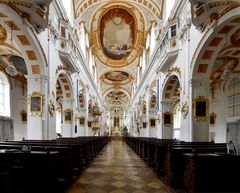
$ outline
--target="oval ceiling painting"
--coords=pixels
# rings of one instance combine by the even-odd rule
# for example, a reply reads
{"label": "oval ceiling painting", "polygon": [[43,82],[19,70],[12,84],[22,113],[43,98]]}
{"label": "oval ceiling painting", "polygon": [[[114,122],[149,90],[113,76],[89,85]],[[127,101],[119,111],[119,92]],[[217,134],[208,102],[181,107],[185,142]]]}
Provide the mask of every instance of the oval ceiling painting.
{"label": "oval ceiling painting", "polygon": [[112,72],[108,72],[105,74],[105,78],[106,78],[111,81],[124,81],[128,79],[129,79],[129,74],[127,72],[121,71],[110,71]]}
{"label": "oval ceiling painting", "polygon": [[131,51],[134,44],[135,36],[135,22],[133,17],[129,12],[124,9],[120,8],[115,8],[111,9],[102,16],[100,23],[100,40],[102,45],[103,51],[107,57],[108,57],[114,60],[120,60],[128,56]]}

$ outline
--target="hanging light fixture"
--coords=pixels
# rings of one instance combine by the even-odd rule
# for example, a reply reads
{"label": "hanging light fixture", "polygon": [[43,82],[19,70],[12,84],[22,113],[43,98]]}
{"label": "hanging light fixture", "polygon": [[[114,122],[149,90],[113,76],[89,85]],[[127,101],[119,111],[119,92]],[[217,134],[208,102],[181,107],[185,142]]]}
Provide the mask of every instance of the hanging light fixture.
{"label": "hanging light fixture", "polygon": [[4,56],[4,57],[1,58],[2,62],[6,65],[5,69],[6,73],[10,75],[11,76],[15,76],[19,73],[18,72],[14,65],[12,61],[10,61],[10,60],[13,55],[13,49],[12,51],[13,43],[13,33],[12,35],[13,31],[12,33],[13,21],[11,24],[11,40],[10,38],[11,44],[11,53],[9,57]]}

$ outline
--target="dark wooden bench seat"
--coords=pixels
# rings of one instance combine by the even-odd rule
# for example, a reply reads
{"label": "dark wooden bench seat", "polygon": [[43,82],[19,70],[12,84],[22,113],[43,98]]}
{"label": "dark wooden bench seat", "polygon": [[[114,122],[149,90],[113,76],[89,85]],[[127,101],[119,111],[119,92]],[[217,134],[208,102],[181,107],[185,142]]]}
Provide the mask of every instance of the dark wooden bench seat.
{"label": "dark wooden bench seat", "polygon": [[198,153],[213,153],[217,152],[226,153],[227,151],[226,144],[197,144],[191,144],[189,141],[189,144],[180,145],[180,144],[176,146],[168,147],[166,156],[164,160],[164,166],[162,175],[165,182],[171,186],[174,187],[179,187],[183,188],[183,180],[184,172],[186,169],[187,162],[184,155],[186,153],[193,153],[191,152]]}
{"label": "dark wooden bench seat", "polygon": [[239,193],[240,191],[239,181],[240,177],[240,157],[238,156],[225,155],[213,154],[185,154],[185,156],[188,161],[187,167],[184,176],[184,181],[186,188],[186,193],[208,193],[212,192],[219,193]]}
{"label": "dark wooden bench seat", "polygon": [[126,140],[128,145],[145,161],[151,166],[159,177],[168,185],[175,189],[185,189],[184,180],[184,174],[187,168],[188,162],[189,162],[186,158],[185,153],[193,153],[197,154],[200,153],[207,154],[211,153],[212,154],[217,153],[223,155],[227,155],[227,145],[224,143],[202,142],[188,142],[180,141],[169,139],[143,138],[139,137],[133,138],[135,137],[128,137]]}
{"label": "dark wooden bench seat", "polygon": [[57,192],[58,187],[57,176],[58,175],[57,166],[59,152],[51,151],[49,152],[33,151],[30,153],[24,153],[20,151],[10,151],[2,149],[0,151],[0,175],[5,174],[5,179],[2,179],[6,184],[4,191],[1,188],[1,192],[5,193],[20,193],[24,192],[29,193],[33,191],[37,193],[44,192]]}
{"label": "dark wooden bench seat", "polygon": [[[87,165],[101,150],[107,143],[107,139],[104,137],[83,137],[78,138],[64,138],[60,140],[35,140],[13,141],[0,142],[0,184],[5,184],[1,190],[1,193],[27,193],[34,192],[64,193],[73,183],[76,178]],[[22,150],[24,146],[32,148],[29,152],[23,152]],[[16,186],[16,190],[12,188]]]}

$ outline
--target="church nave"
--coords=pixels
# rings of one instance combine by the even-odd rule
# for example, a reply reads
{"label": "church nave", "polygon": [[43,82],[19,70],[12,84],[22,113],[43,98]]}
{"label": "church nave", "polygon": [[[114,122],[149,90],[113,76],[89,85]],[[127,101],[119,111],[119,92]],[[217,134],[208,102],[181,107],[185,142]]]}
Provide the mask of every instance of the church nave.
{"label": "church nave", "polygon": [[95,159],[89,167],[87,168],[68,192],[69,193],[168,193],[173,192],[165,185],[156,177],[151,168],[150,168],[132,151],[130,147],[118,140],[114,140],[110,143],[109,143]]}
{"label": "church nave", "polygon": [[240,0],[0,0],[0,193],[162,193],[173,192],[182,193],[240,193],[240,50]]}

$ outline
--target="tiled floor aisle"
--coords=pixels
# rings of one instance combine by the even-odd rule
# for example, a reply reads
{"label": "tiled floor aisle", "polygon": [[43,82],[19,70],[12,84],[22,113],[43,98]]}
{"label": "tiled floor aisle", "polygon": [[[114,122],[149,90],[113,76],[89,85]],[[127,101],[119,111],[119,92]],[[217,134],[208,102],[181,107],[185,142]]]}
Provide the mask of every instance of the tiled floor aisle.
{"label": "tiled floor aisle", "polygon": [[92,164],[88,167],[77,181],[69,191],[68,193],[170,193],[171,191],[157,178],[149,167],[147,167],[143,161],[125,144],[120,141],[113,141],[106,146],[103,150],[95,159]]}

